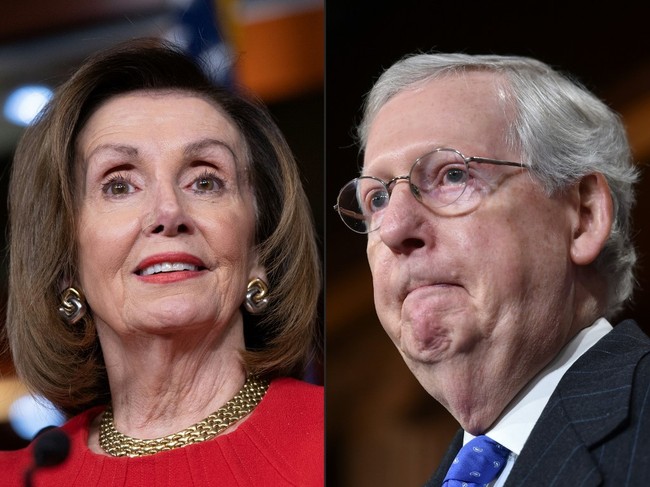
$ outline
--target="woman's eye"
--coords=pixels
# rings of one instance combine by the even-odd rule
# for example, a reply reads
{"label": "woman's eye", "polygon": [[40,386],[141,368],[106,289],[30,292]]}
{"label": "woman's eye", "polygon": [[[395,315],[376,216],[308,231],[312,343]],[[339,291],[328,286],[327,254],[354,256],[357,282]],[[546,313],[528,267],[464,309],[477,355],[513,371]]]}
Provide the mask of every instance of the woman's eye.
{"label": "woman's eye", "polygon": [[192,189],[198,192],[210,192],[217,191],[223,188],[224,184],[221,179],[213,175],[205,175],[196,179],[192,185]]}
{"label": "woman's eye", "polygon": [[102,188],[103,192],[108,195],[113,196],[120,196],[132,193],[135,189],[133,185],[124,178],[115,178],[105,183]]}

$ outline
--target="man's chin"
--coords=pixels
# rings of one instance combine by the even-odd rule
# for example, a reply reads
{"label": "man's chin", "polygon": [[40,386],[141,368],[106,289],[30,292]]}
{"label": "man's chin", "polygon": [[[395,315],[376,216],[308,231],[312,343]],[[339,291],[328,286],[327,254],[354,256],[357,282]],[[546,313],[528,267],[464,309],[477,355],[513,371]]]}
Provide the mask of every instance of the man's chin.
{"label": "man's chin", "polygon": [[407,363],[411,362],[415,364],[435,364],[445,359],[448,355],[451,344],[451,339],[447,334],[437,333],[433,330],[425,335],[419,334],[417,336],[410,332],[402,333],[401,342],[398,347],[403,357]]}

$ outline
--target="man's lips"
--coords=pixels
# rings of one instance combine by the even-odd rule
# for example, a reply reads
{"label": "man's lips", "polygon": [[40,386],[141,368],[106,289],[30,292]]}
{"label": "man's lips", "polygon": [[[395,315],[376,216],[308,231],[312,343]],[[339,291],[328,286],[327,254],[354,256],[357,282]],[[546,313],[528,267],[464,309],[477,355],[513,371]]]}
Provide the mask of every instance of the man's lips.
{"label": "man's lips", "polygon": [[173,253],[157,254],[146,258],[139,263],[135,271],[138,276],[144,277],[166,273],[186,271],[195,272],[205,270],[206,266],[201,259],[193,255],[185,253]]}
{"label": "man's lips", "polygon": [[425,291],[428,289],[433,289],[437,288],[442,289],[446,289],[460,286],[459,284],[451,282],[443,281],[439,282],[423,282],[409,285],[405,289],[400,295],[400,301],[403,301],[410,294],[414,292],[421,291]]}

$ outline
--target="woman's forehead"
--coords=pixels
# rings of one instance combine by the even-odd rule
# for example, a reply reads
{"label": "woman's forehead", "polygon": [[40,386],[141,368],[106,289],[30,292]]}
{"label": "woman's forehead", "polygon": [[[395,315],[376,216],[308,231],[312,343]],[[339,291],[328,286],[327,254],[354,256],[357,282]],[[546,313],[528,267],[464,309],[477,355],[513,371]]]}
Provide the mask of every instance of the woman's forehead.
{"label": "woman's forehead", "polygon": [[202,141],[211,139],[219,140],[236,154],[238,159],[245,160],[245,144],[241,132],[224,110],[206,97],[187,92],[161,90],[131,92],[114,96],[107,100],[94,110],[80,130],[75,144],[77,154],[85,159],[91,152],[102,146],[128,146],[153,142],[170,145],[176,142],[190,145],[195,148]]}

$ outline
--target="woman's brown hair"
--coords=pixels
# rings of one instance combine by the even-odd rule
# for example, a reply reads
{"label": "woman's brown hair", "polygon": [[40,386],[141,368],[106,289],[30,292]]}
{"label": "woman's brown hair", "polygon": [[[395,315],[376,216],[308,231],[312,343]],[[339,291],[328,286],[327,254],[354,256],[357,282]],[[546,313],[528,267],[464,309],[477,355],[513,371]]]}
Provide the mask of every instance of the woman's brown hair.
{"label": "woman's brown hair", "polygon": [[111,401],[100,345],[89,312],[81,322],[69,326],[58,314],[62,289],[75,282],[77,257],[76,226],[75,142],[78,134],[94,110],[111,97],[139,90],[173,90],[187,92],[208,99],[227,114],[242,134],[248,150],[251,179],[257,206],[256,243],[261,262],[266,268],[269,287],[269,305],[262,315],[252,316],[243,311],[247,348],[242,357],[246,371],[266,377],[300,374],[313,349],[317,335],[317,302],[320,289],[320,267],[311,214],[294,158],[278,128],[265,108],[251,98],[214,86],[198,65],[176,49],[158,40],[147,39],[130,42],[100,53],[87,60],[67,82],[63,84],[35,123],[27,129],[18,145],[13,163],[9,191],[10,230],[9,291],[7,318],[7,332],[15,366],[20,376],[34,392],[41,394],[67,414],[74,414],[95,405]]}

